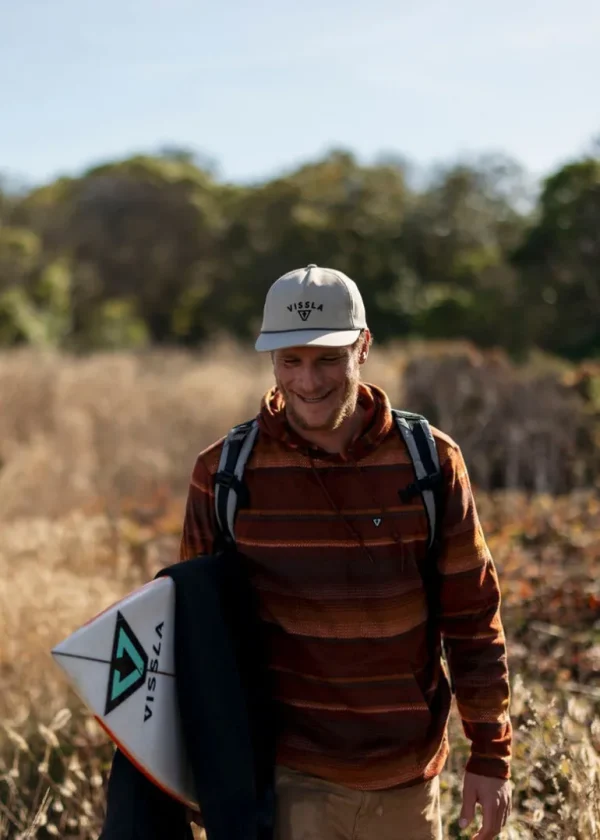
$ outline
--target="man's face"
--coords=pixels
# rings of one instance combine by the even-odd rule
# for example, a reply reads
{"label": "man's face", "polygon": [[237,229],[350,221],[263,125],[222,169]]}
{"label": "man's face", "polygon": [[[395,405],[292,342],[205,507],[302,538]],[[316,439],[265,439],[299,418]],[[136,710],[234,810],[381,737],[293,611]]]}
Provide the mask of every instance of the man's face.
{"label": "man's face", "polygon": [[298,427],[307,431],[332,431],[338,428],[345,419],[353,414],[356,406],[360,377],[359,368],[366,358],[366,352],[359,347],[349,346],[332,348],[316,347],[298,347],[274,351],[273,357],[274,371],[277,385],[284,397],[288,416]]}

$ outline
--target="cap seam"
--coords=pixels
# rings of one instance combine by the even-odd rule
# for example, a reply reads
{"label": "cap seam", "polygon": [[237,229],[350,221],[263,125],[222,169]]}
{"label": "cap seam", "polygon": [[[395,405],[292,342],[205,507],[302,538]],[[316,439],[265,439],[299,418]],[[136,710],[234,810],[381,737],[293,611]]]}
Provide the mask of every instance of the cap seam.
{"label": "cap seam", "polygon": [[348,316],[354,325],[354,321],[352,309],[352,296],[345,280],[335,269],[328,269],[338,280],[343,286],[346,292],[347,296],[347,308]]}
{"label": "cap seam", "polygon": [[328,333],[335,332],[351,332],[360,331],[360,327],[342,327],[338,328],[328,327],[299,327],[294,329],[272,330],[261,330],[261,335],[272,334],[304,332],[324,332]]}

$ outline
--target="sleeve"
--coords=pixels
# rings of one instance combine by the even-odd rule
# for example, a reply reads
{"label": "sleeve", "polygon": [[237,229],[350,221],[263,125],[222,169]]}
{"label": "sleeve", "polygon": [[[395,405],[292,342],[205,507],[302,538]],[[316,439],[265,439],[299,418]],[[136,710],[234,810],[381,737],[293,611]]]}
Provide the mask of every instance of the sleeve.
{"label": "sleeve", "polygon": [[208,555],[213,553],[217,526],[214,506],[215,500],[212,476],[201,454],[198,458],[194,467],[190,481],[185,510],[183,527],[180,545],[180,561],[190,560],[199,555]]}
{"label": "sleeve", "polygon": [[466,736],[471,742],[471,751],[466,770],[482,776],[509,778],[512,743],[512,730],[509,714],[510,694],[506,645],[500,610],[501,598],[497,573],[480,524],[464,459],[459,447],[452,447],[442,467],[445,481],[445,506],[442,524],[442,546],[439,560],[441,587],[441,631],[454,684],[458,709]]}

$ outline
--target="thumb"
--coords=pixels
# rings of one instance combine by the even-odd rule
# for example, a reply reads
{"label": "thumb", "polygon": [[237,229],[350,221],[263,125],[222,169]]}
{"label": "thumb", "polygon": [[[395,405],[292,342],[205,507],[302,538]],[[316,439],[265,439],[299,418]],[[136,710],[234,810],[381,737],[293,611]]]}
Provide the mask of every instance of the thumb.
{"label": "thumb", "polygon": [[459,825],[461,829],[465,828],[473,821],[475,814],[475,809],[477,801],[477,796],[475,786],[466,781],[463,790],[462,806],[459,821]]}

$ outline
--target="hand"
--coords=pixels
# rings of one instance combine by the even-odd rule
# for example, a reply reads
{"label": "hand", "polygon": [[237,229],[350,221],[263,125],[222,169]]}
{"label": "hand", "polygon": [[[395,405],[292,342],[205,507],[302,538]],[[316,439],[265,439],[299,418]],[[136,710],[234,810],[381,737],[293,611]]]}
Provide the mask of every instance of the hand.
{"label": "hand", "polygon": [[476,802],[480,804],[483,812],[483,823],[479,831],[473,836],[473,840],[493,840],[500,833],[506,822],[511,811],[512,786],[510,781],[492,777],[486,777],[467,772],[464,777],[463,790],[463,800],[459,823],[461,829],[466,828],[474,819]]}

